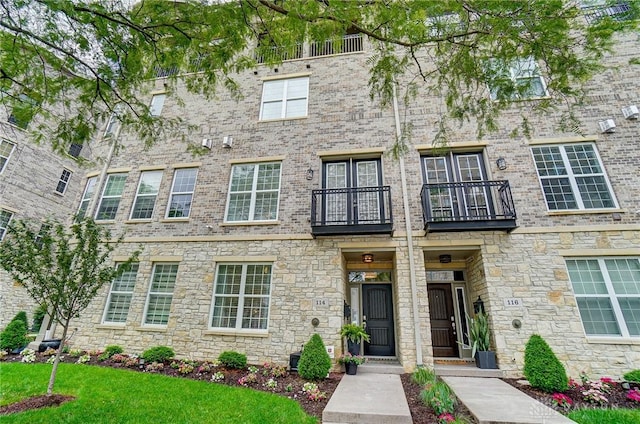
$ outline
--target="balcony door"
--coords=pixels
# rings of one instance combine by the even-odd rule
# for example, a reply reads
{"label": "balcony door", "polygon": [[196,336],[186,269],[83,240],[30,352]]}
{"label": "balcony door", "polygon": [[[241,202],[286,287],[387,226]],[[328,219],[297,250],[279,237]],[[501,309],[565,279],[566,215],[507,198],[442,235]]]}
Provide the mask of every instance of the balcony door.
{"label": "balcony door", "polygon": [[491,207],[490,194],[487,187],[482,182],[487,180],[482,153],[463,153],[455,154],[451,153],[445,156],[431,156],[423,158],[423,168],[425,183],[430,184],[443,184],[443,187],[431,188],[429,192],[432,217],[446,220],[459,218],[464,219],[472,219],[476,218],[485,219],[491,214]]}
{"label": "balcony door", "polygon": [[328,225],[378,223],[381,219],[381,194],[379,190],[366,191],[366,187],[381,187],[381,177],[380,160],[375,159],[367,160],[350,160],[324,163],[323,187],[327,189],[339,189],[327,193],[324,205],[324,219]]}

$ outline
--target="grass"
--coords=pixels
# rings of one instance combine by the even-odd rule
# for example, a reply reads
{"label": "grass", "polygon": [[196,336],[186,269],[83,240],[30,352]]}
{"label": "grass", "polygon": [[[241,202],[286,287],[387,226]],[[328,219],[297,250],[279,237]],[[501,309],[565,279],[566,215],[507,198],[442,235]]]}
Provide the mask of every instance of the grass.
{"label": "grass", "polygon": [[[273,394],[193,380],[173,378],[160,375],[76,364],[60,364],[54,393],[76,396],[75,400],[54,408],[48,408],[3,416],[0,420],[3,424],[45,422],[68,423],[145,423],[160,422],[183,423],[317,423],[316,419],[307,415],[295,401]],[[0,404],[9,404],[27,397],[46,393],[46,388],[51,369],[49,364],[0,364]]]}
{"label": "grass", "polygon": [[626,409],[583,409],[579,410],[573,411],[568,414],[569,418],[575,421],[579,424],[636,424],[640,422],[640,410]]}

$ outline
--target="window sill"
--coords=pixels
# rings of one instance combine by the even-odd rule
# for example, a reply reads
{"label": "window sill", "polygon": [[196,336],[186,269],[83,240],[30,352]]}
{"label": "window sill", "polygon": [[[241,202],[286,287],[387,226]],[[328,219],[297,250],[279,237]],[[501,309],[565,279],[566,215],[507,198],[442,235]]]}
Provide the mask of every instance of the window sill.
{"label": "window sill", "polygon": [[547,215],[552,216],[572,215],[593,214],[621,213],[626,213],[627,211],[623,209],[615,208],[609,209],[582,209],[574,210],[552,211],[547,211]]}
{"label": "window sill", "polygon": [[204,331],[203,335],[222,335],[227,336],[232,335],[242,337],[249,337],[264,338],[269,337],[268,330],[247,330],[225,329],[212,329],[210,330]]}
{"label": "window sill", "polygon": [[277,220],[273,221],[253,221],[231,222],[223,222],[218,225],[222,227],[227,226],[241,226],[262,225],[280,225],[280,222]]}
{"label": "window sill", "polygon": [[163,223],[182,222],[187,222],[191,219],[188,217],[182,217],[180,218],[164,218],[159,221],[159,222]]}
{"label": "window sill", "polygon": [[259,119],[258,123],[269,123],[287,121],[291,121],[308,119],[308,114],[307,116],[293,117],[289,117],[269,119]]}
{"label": "window sill", "polygon": [[96,326],[97,329],[112,330],[121,330],[126,328],[126,323],[104,323]]}
{"label": "window sill", "polygon": [[148,223],[152,222],[152,219],[140,219],[136,220],[127,220],[123,223],[128,224],[135,224]]}
{"label": "window sill", "polygon": [[94,220],[96,224],[112,224],[116,222],[116,220],[114,219],[104,219],[100,220],[96,219]]}
{"label": "window sill", "polygon": [[136,328],[136,330],[146,332],[166,332],[167,330],[166,324],[165,326],[159,326],[143,325],[143,326]]}
{"label": "window sill", "polygon": [[61,197],[64,197],[64,193],[60,193],[54,190],[53,194]]}
{"label": "window sill", "polygon": [[587,336],[587,343],[592,344],[599,344],[620,345],[640,345],[640,338],[611,337],[607,337]]}

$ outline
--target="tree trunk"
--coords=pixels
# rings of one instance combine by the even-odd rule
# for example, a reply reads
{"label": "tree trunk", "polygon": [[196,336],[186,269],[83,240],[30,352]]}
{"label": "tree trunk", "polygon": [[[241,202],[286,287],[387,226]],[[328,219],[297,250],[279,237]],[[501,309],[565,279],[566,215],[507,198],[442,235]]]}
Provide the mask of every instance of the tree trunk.
{"label": "tree trunk", "polygon": [[63,332],[60,345],[57,351],[53,365],[48,385],[47,392],[48,396],[52,394],[57,372],[58,367],[63,349],[66,344],[67,331],[69,327],[69,323],[70,319],[66,319],[63,328]]}

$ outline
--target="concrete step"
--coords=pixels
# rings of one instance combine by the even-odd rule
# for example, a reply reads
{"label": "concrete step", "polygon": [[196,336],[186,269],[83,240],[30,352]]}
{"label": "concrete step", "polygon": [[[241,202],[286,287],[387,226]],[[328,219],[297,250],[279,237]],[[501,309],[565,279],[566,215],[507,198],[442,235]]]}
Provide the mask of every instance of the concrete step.
{"label": "concrete step", "polygon": [[434,370],[437,376],[469,377],[499,378],[504,376],[503,372],[498,369],[481,369],[476,367],[475,363],[467,365],[450,365],[434,364]]}
{"label": "concrete step", "polygon": [[365,373],[388,374],[393,374],[400,375],[405,373],[404,368],[396,361],[380,361],[373,359],[368,359],[366,363],[358,366],[358,373]]}

